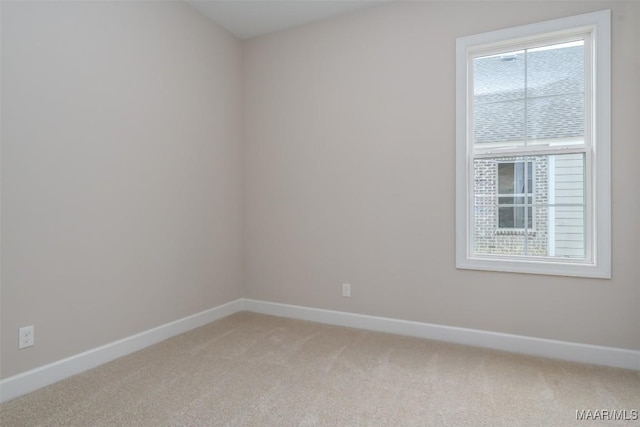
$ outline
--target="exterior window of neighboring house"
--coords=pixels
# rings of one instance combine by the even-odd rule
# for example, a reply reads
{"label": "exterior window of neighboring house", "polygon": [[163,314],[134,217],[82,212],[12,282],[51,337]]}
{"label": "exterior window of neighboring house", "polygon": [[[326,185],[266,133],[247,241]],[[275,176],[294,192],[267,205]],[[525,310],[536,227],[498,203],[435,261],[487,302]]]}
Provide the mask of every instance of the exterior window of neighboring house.
{"label": "exterior window of neighboring house", "polygon": [[533,161],[505,161],[497,163],[497,182],[498,230],[524,230],[527,223],[526,229],[529,231],[533,229],[533,192],[534,188],[533,171]]}
{"label": "exterior window of neighboring house", "polygon": [[610,10],[592,13],[461,38],[457,39],[456,184],[456,266],[460,268],[607,278],[611,277],[610,222]]}

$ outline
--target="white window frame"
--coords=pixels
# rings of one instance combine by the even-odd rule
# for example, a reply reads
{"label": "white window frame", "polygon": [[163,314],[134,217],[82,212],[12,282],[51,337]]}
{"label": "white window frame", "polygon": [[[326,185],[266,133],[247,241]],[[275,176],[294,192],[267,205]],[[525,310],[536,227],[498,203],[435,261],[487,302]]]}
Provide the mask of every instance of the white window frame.
{"label": "white window frame", "polygon": [[[456,267],[460,269],[485,270],[582,277],[611,278],[611,169],[610,165],[611,105],[611,16],[610,9],[585,14],[458,38],[456,42]],[[547,257],[479,255],[473,253],[473,155],[473,138],[470,130],[472,126],[470,89],[472,85],[471,65],[473,57],[503,51],[507,48],[534,45],[548,38],[556,40],[561,37],[589,33],[585,42],[585,56],[592,56],[585,63],[594,65],[585,71],[589,78],[584,82],[591,85],[585,89],[585,119],[591,126],[585,129],[585,148],[587,173],[585,183],[587,202],[586,238],[587,258],[577,260]],[[533,146],[513,153],[522,156],[524,151],[531,155],[550,155],[567,153],[562,146],[541,148]]]}

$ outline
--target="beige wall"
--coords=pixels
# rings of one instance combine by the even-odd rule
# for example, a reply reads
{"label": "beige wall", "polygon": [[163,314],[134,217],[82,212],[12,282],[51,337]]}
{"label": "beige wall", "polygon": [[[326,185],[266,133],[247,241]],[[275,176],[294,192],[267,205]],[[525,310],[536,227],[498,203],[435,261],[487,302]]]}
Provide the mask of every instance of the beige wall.
{"label": "beige wall", "polygon": [[[584,2],[499,2],[495,3],[415,2],[386,6],[252,40],[244,44],[244,118],[245,122],[244,247],[245,296],[257,299],[456,326],[640,350],[640,220],[640,166],[640,119],[640,3]],[[457,270],[454,266],[454,82],[456,37],[607,8],[613,9],[613,281]],[[352,298],[341,298],[342,282],[352,283]]]}
{"label": "beige wall", "polygon": [[[240,124],[240,42],[182,2],[42,2],[2,2],[2,224],[1,377],[6,377],[78,353],[240,297]],[[34,324],[36,347],[17,351],[17,327]]]}
{"label": "beige wall", "polygon": [[[249,41],[242,44],[182,3],[156,2],[2,3],[2,197],[1,378],[16,374],[241,297],[640,350],[640,276],[639,169],[640,65],[640,3],[555,2],[551,4],[452,2],[393,4]],[[613,281],[454,270],[454,46],[458,36],[611,7],[613,11]],[[36,325],[36,347],[18,351],[16,346],[18,326]],[[339,296],[342,282],[352,283],[352,299]]]}

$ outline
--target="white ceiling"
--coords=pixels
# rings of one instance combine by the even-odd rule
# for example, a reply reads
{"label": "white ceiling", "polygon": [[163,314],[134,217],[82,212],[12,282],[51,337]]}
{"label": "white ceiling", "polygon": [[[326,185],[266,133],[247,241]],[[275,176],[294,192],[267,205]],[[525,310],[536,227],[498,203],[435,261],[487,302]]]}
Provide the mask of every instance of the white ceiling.
{"label": "white ceiling", "polygon": [[371,6],[387,0],[185,0],[185,1],[239,38],[246,39],[335,16]]}

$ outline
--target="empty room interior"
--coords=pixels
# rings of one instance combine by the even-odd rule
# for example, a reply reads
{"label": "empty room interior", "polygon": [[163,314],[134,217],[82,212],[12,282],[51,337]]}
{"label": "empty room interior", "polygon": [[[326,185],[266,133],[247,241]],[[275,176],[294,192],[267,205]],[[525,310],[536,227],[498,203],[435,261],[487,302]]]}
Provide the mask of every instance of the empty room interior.
{"label": "empty room interior", "polygon": [[640,395],[640,2],[634,1],[1,1],[1,157],[0,426],[405,425],[639,425]]}

